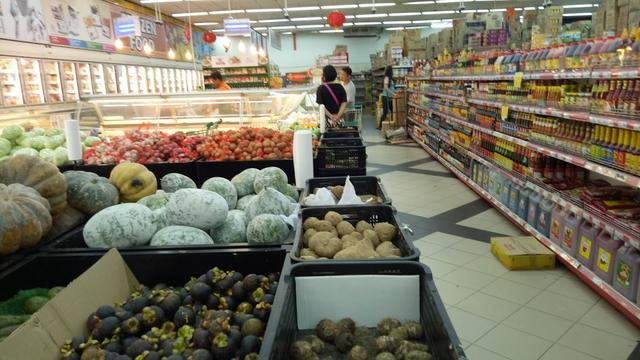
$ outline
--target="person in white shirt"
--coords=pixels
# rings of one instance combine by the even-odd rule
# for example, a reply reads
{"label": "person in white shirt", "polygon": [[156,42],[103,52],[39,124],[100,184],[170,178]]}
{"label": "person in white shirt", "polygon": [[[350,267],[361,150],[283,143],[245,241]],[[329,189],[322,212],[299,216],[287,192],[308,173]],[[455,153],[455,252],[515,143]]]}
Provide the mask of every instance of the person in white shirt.
{"label": "person in white shirt", "polygon": [[355,105],[356,88],[352,80],[352,70],[349,66],[341,68],[340,76],[342,84],[346,91],[347,95],[347,107],[353,108]]}

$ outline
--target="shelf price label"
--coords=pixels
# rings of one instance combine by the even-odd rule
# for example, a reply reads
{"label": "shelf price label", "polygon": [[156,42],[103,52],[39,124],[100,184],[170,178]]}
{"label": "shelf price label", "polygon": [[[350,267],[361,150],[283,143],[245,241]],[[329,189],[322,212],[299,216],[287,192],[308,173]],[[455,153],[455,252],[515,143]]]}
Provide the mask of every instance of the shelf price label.
{"label": "shelf price label", "polygon": [[514,75],[514,87],[519,89],[520,88],[521,88],[523,77],[523,73],[521,72],[516,72]]}
{"label": "shelf price label", "polygon": [[501,107],[501,118],[503,121],[507,120],[509,113],[509,105],[503,104]]}

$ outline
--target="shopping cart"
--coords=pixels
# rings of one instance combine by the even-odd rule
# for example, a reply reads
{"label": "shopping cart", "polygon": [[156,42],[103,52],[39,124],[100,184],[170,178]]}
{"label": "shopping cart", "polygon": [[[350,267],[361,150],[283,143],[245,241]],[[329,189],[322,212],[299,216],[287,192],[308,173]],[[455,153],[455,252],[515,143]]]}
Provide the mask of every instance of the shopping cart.
{"label": "shopping cart", "polygon": [[206,124],[206,129],[202,130],[190,131],[186,132],[186,135],[190,136],[197,135],[205,135],[210,136],[214,130],[216,130],[218,127],[223,121],[222,119],[218,119],[220,120],[214,122],[210,122]]}
{"label": "shopping cart", "polygon": [[357,104],[352,108],[346,110],[342,122],[342,127],[357,127],[358,129],[362,129],[362,115],[363,109],[361,104]]}

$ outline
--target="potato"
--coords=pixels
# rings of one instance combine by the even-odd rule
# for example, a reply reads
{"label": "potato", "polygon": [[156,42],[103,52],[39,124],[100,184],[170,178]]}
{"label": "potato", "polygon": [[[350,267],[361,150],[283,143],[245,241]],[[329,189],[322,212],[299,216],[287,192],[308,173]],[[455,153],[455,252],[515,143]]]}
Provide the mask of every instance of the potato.
{"label": "potato", "polygon": [[360,240],[358,240],[354,238],[350,235],[346,235],[343,237],[342,244],[342,249],[345,249],[352,246],[356,245]]}
{"label": "potato", "polygon": [[319,220],[318,218],[314,217],[310,217],[306,219],[303,224],[303,229],[306,230],[314,227],[314,226]]}
{"label": "potato", "polygon": [[323,257],[332,258],[337,252],[342,250],[342,242],[340,239],[333,237],[329,238],[323,238],[316,241],[311,241],[312,249],[318,256]]}
{"label": "potato", "polygon": [[388,241],[381,243],[376,249],[376,251],[379,255],[383,257],[392,256],[400,256],[401,254],[400,250],[393,243],[389,241]]}
{"label": "potato", "polygon": [[383,352],[376,355],[375,360],[396,360],[396,358],[392,353],[388,352]]}
{"label": "potato", "polygon": [[336,228],[331,224],[331,222],[324,220],[319,220],[314,224],[313,228],[319,232],[330,232]]}
{"label": "potato", "polygon": [[333,186],[327,187],[328,190],[332,192],[332,194],[337,198],[335,199],[340,200],[342,197],[344,189],[344,187],[340,185],[336,186]]}
{"label": "potato", "polygon": [[371,230],[373,230],[373,226],[367,222],[363,220],[360,220],[356,225],[356,230],[361,233],[368,229]]}
{"label": "potato", "polygon": [[355,245],[342,250],[335,254],[334,259],[361,259],[378,258],[379,254],[374,251],[372,246],[367,245],[365,240],[358,241]]}
{"label": "potato", "polygon": [[356,231],[355,231],[350,234],[350,236],[351,236],[356,239],[359,240],[361,240],[365,237],[362,234]]}
{"label": "potato", "polygon": [[375,250],[375,248],[371,241],[367,239],[364,239],[358,242],[362,243],[365,246],[373,250]]}
{"label": "potato", "polygon": [[301,256],[299,257],[303,260],[318,260],[318,258],[313,256]]}
{"label": "potato", "polygon": [[404,357],[405,360],[430,360],[432,359],[432,355],[426,352],[414,350],[406,354]]}
{"label": "potato", "polygon": [[386,222],[382,222],[384,223],[379,223],[374,225],[374,230],[378,236],[378,237],[381,242],[390,241],[396,236],[397,231],[396,227]]}
{"label": "potato", "polygon": [[304,233],[303,237],[303,241],[304,245],[308,247],[308,243],[310,238],[318,232],[314,229],[312,228],[308,228]]}
{"label": "potato", "polygon": [[367,229],[368,230],[364,230],[363,237],[370,240],[372,244],[376,247],[380,244],[380,240],[379,240],[378,236],[375,231]]}
{"label": "potato", "polygon": [[328,232],[319,232],[315,234],[309,239],[309,248],[312,249],[314,248],[314,243],[323,239],[328,239],[334,237],[332,233]]}
{"label": "potato", "polygon": [[352,233],[355,232],[355,228],[349,222],[345,221],[341,221],[336,227],[337,231],[340,236],[347,235]]}
{"label": "potato", "polygon": [[333,226],[337,226],[342,220],[342,216],[338,213],[333,211],[330,211],[326,213],[324,217],[324,220],[329,221]]}
{"label": "potato", "polygon": [[300,254],[301,257],[308,256],[315,258],[319,257],[317,255],[317,254],[310,249],[306,248],[302,248],[304,249],[301,249]]}

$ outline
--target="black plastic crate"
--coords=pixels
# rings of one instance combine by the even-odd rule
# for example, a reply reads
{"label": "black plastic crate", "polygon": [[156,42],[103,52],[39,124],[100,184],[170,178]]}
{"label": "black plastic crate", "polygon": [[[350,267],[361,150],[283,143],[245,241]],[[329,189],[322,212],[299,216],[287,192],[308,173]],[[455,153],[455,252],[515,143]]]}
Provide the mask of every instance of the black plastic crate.
{"label": "black plastic crate", "polygon": [[[379,178],[374,176],[349,176],[350,181],[354,186],[357,195],[374,195],[380,197],[382,200],[384,205],[392,205],[392,200],[387,194]],[[346,180],[346,176],[340,177],[330,177],[314,178],[307,180],[306,185],[302,192],[301,201],[314,192],[314,189],[331,186],[344,185]],[[302,207],[309,207],[305,205],[301,204]]]}
{"label": "black plastic crate", "polygon": [[[311,276],[315,277],[334,276],[375,275],[388,275],[395,276],[420,275],[420,321],[426,333],[426,341],[434,359],[443,360],[463,360],[467,359],[460,341],[450,320],[435,285],[431,270],[425,265],[415,262],[390,261],[386,262],[365,261],[357,263],[350,262],[312,263],[296,264],[291,267],[290,275],[282,277],[273,306],[260,354],[260,359],[278,360],[289,358],[289,350],[299,331],[297,324],[297,311],[295,278],[300,277]],[[339,303],[335,303],[336,307],[344,306],[345,302],[349,302],[350,298],[345,298]],[[331,318],[333,314],[327,314],[326,318]]]}
{"label": "black plastic crate", "polygon": [[[275,272],[282,272],[283,266],[286,256],[286,250],[278,248],[261,248],[257,249],[225,249],[194,252],[164,251],[131,252],[129,253],[121,252],[122,256],[136,277],[142,284],[152,285],[163,283],[173,286],[182,286],[193,276],[198,276],[216,266],[224,270],[234,270],[247,274],[251,273],[264,274]],[[0,272],[0,301],[11,297],[20,290],[38,287],[50,288],[56,286],[65,286],[85,271],[101,258],[105,254],[100,252],[93,252],[80,254],[40,254],[34,255],[11,267]]]}
{"label": "black plastic crate", "polygon": [[[196,167],[195,162],[188,162],[186,163],[162,163],[144,164],[145,167],[155,175],[158,183],[158,189],[160,189],[160,181],[164,175],[171,173],[178,173],[187,176],[195,181],[196,177]],[[92,172],[97,174],[100,176],[108,178],[112,170],[116,165],[77,165],[73,170]]]}
{"label": "black plastic crate", "polygon": [[366,158],[367,160],[366,148],[363,144],[361,138],[336,138],[332,139],[323,139],[317,149],[316,157],[315,172],[316,177],[339,176],[353,175],[354,176],[362,176],[366,175]]}
{"label": "black plastic crate", "polygon": [[295,184],[295,176],[293,164],[293,160],[250,160],[246,161],[195,161],[196,175],[194,179],[199,187],[208,179],[214,177],[221,177],[230,179],[244,170],[252,168],[262,169],[268,167],[277,167],[281,169],[286,173],[290,183]]}
{"label": "black plastic crate", "polygon": [[[328,263],[341,262],[338,260],[301,260],[300,253],[304,246],[303,239],[304,232],[303,223],[308,217],[315,217],[322,220],[328,211],[334,211],[342,215],[343,220],[350,222],[354,227],[360,220],[364,220],[373,225],[377,223],[387,222],[394,226],[398,229],[396,237],[391,241],[401,250],[401,256],[399,260],[418,261],[420,253],[411,240],[407,238],[403,229],[396,217],[394,208],[386,205],[367,205],[363,206],[331,207],[309,207],[301,210],[297,226],[293,247],[290,254],[293,262],[330,262]],[[372,261],[389,261],[389,259],[377,259]],[[351,262],[359,262],[365,260],[351,260]]]}
{"label": "black plastic crate", "polygon": [[321,134],[323,138],[331,138],[354,137],[360,137],[361,135],[359,131],[358,132],[357,127],[355,128],[331,128],[327,129],[325,133]]}
{"label": "black plastic crate", "polygon": [[334,147],[357,146],[363,146],[363,140],[359,137],[338,137],[336,138],[322,138],[320,142],[320,146]]}

